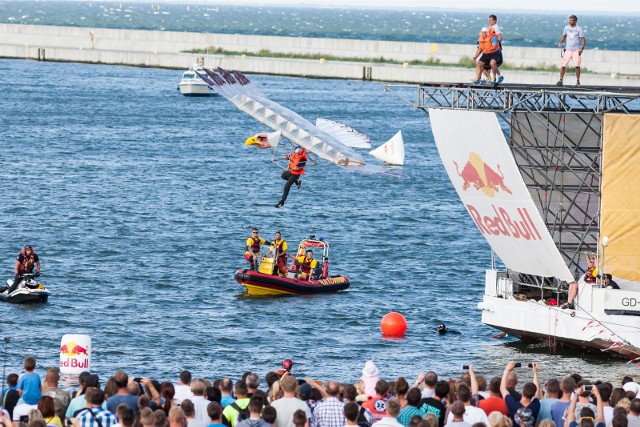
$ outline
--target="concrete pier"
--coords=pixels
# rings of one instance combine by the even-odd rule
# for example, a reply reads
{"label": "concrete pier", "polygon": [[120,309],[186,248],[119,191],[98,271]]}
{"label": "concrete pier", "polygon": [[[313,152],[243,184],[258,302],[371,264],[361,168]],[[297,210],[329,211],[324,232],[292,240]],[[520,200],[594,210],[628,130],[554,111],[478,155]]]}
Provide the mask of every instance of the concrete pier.
{"label": "concrete pier", "polygon": [[[200,59],[204,60],[205,66],[239,70],[248,73],[327,78],[362,79],[391,82],[421,83],[430,81],[461,82],[472,80],[474,72],[470,68],[436,65],[440,63],[455,64],[475,54],[475,46],[470,45],[377,41],[372,40],[332,39],[153,31],[73,27],[0,24],[0,57],[55,61],[61,61],[183,69],[188,68]],[[581,79],[584,85],[601,85],[640,86],[640,52],[586,50],[582,65],[589,70]],[[505,62],[512,66],[543,68],[560,64],[559,48],[506,47],[504,47]],[[405,63],[391,64],[362,61],[340,61],[263,57],[245,55],[195,54],[181,53],[186,50],[222,48],[227,51],[254,53],[267,50],[274,53],[288,54],[327,55],[344,58],[382,58]],[[503,75],[512,83],[552,84],[558,80],[558,71],[503,70]],[[412,60],[430,60],[436,64],[428,66],[409,65]],[[572,69],[567,71],[566,84],[573,84],[575,80]]]}

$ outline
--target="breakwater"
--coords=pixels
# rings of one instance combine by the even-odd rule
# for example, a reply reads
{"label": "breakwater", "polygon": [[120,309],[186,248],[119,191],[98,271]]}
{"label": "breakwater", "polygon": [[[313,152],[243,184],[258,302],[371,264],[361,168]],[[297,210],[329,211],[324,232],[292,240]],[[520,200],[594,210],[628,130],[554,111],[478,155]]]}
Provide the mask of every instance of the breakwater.
{"label": "breakwater", "polygon": [[[457,64],[473,55],[476,46],[455,44],[400,42],[365,40],[220,34],[27,25],[0,24],[0,57],[140,66],[178,69],[187,68],[200,59],[208,67],[220,67],[251,73],[308,77],[337,78],[418,83],[429,81],[457,82],[471,80],[474,71],[466,67],[445,66],[437,64]],[[583,84],[598,85],[640,85],[640,52],[587,50],[584,55],[584,65],[591,73],[583,77]],[[547,69],[560,62],[559,49],[504,46],[505,62],[513,67]],[[184,53],[191,50],[208,48],[213,52],[218,48],[234,52],[258,53],[264,51],[288,55],[328,55],[339,58],[362,58],[362,61],[280,58],[246,55],[198,54]],[[506,71],[509,82],[520,83],[553,84],[557,79],[557,71],[528,71],[519,69]],[[396,64],[367,61],[374,58],[403,62]],[[416,60],[433,62],[430,66],[410,65]],[[566,83],[573,83],[570,74]]]}

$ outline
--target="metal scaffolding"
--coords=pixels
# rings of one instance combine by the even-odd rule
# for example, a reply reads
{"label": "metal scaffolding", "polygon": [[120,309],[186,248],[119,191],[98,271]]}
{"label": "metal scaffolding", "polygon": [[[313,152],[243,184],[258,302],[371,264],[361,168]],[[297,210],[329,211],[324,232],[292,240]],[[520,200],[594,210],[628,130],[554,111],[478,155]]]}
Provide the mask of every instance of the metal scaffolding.
{"label": "metal scaffolding", "polygon": [[609,113],[640,114],[640,88],[584,87],[567,88],[551,86],[511,85],[493,87],[471,86],[463,84],[434,83],[419,85],[387,84],[384,89],[404,100],[417,109],[440,108],[496,112],[497,116],[523,178],[558,248],[575,277],[584,272],[580,255],[582,251],[597,252],[600,214],[602,139],[602,116]]}

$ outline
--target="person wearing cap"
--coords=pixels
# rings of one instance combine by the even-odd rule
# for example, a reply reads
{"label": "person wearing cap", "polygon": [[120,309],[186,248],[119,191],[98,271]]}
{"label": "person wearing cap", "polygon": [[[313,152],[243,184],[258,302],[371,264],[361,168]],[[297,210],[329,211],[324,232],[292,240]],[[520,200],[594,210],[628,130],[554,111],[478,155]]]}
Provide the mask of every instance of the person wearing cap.
{"label": "person wearing cap", "polygon": [[556,85],[561,87],[563,84],[563,80],[567,66],[571,60],[575,66],[576,80],[576,85],[580,87],[580,76],[581,56],[585,48],[586,38],[582,27],[577,25],[578,18],[574,15],[568,17],[568,25],[564,26],[563,34],[558,44],[558,48],[562,49],[563,42],[567,41],[563,52],[560,73],[560,78]]}
{"label": "person wearing cap", "polygon": [[281,199],[274,207],[279,208],[284,205],[289,193],[291,186],[295,183],[299,190],[301,183],[300,177],[305,171],[304,169],[308,160],[305,148],[298,146],[293,150],[291,154],[285,157],[286,160],[289,160],[288,169],[282,173],[281,178],[286,181]]}
{"label": "person wearing cap", "polygon": [[312,275],[312,271],[317,267],[317,261],[313,257],[313,252],[311,249],[307,249],[304,256],[300,256],[295,260],[295,264],[300,267],[300,272],[297,278],[300,280],[310,280]]}
{"label": "person wearing cap", "polygon": [[294,376],[290,375],[281,380],[281,385],[284,395],[282,398],[278,399],[271,403],[271,406],[275,408],[277,413],[276,427],[293,427],[293,414],[298,410],[303,410],[307,416],[307,420],[311,418],[311,412],[307,403],[297,398],[296,393],[299,384]]}
{"label": "person wearing cap", "polygon": [[483,27],[479,35],[478,44],[478,48],[473,58],[475,62],[477,59],[476,68],[476,80],[473,81],[473,84],[480,84],[482,80],[480,80],[483,70],[486,65],[489,65],[493,73],[494,77],[493,83],[498,83],[502,82],[502,76],[496,81],[498,74],[499,76],[498,62],[502,63],[502,56],[500,46],[500,42],[498,36],[485,27]]}
{"label": "person wearing cap", "polygon": [[374,397],[376,393],[375,390],[375,386],[379,379],[379,373],[378,369],[375,364],[372,360],[368,360],[362,370],[362,374],[361,381],[364,386],[364,394],[369,398]]}
{"label": "person wearing cap", "polygon": [[293,366],[294,362],[290,359],[285,359],[282,364],[282,369],[277,370],[276,373],[280,378],[280,380],[291,374],[291,370]]}
{"label": "person wearing cap", "polygon": [[[41,264],[38,256],[33,249],[31,245],[26,245],[17,257],[14,269],[15,271],[15,278],[13,283],[6,292],[7,294],[11,294],[18,286],[20,282],[26,274],[33,274],[35,278],[40,275]],[[35,266],[36,270],[34,275],[33,271]]]}

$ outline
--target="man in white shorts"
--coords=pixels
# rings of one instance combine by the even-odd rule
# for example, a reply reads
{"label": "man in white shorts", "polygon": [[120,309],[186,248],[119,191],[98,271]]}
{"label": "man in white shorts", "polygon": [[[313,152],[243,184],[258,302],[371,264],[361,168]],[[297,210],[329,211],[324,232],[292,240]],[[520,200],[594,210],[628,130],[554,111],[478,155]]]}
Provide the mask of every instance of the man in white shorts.
{"label": "man in white shorts", "polygon": [[562,48],[562,44],[566,41],[565,49],[563,54],[560,72],[560,79],[556,85],[561,87],[563,84],[563,78],[569,61],[572,60],[576,70],[576,85],[580,87],[580,75],[581,55],[585,47],[586,39],[582,28],[577,25],[577,18],[574,14],[569,17],[569,24],[564,27],[563,34],[557,47]]}

